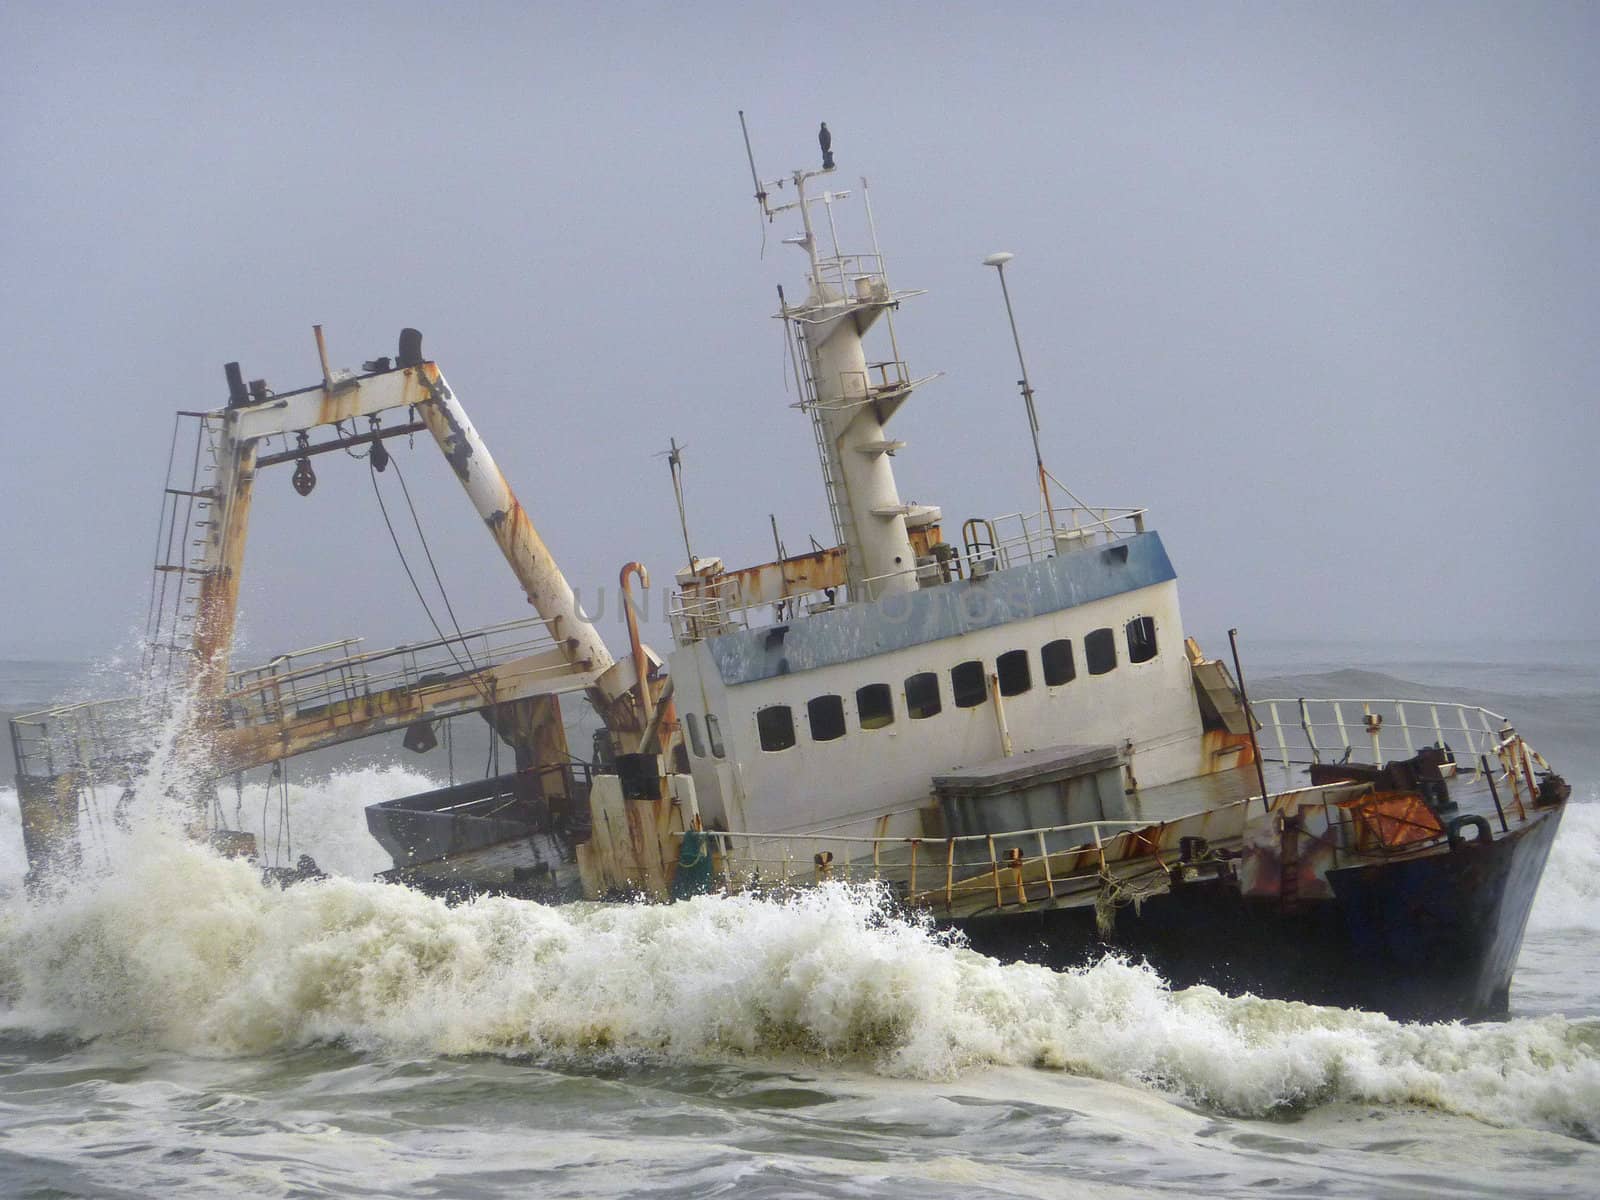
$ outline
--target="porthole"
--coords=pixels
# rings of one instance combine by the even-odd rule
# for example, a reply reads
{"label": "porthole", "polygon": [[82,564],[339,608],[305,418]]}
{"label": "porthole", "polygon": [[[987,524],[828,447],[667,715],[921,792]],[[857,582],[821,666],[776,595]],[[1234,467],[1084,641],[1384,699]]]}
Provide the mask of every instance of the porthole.
{"label": "porthole", "polygon": [[959,708],[971,708],[982,704],[988,696],[983,665],[980,661],[971,660],[956,665],[950,672],[954,705]]}
{"label": "porthole", "polygon": [[1072,644],[1069,639],[1058,639],[1045,644],[1041,649],[1041,658],[1044,681],[1047,686],[1060,686],[1075,679],[1075,665]]}
{"label": "porthole", "polygon": [[865,686],[857,690],[856,695],[859,726],[864,730],[868,730],[886,727],[894,722],[891,688],[886,684],[879,683]]}
{"label": "porthole", "polygon": [[830,741],[843,737],[846,731],[845,718],[842,697],[831,694],[813,698],[807,705],[807,715],[812,740],[818,742]]}
{"label": "porthole", "polygon": [[792,710],[786,705],[774,705],[756,711],[756,720],[761,749],[768,751],[781,751],[792,747],[796,740]]}
{"label": "porthole", "polygon": [[1087,669],[1090,675],[1103,675],[1115,669],[1117,665],[1116,648],[1113,630],[1109,628],[1101,628],[1090,632],[1084,639],[1084,650]]}
{"label": "porthole", "polygon": [[908,714],[912,720],[922,720],[936,715],[942,710],[938,676],[933,672],[921,672],[908,677],[905,681],[905,695]]}
{"label": "porthole", "polygon": [[1157,655],[1157,647],[1155,623],[1151,616],[1139,616],[1128,622],[1125,628],[1129,663],[1141,663],[1149,661]]}
{"label": "porthole", "polygon": [[1031,672],[1027,651],[1020,649],[1002,653],[996,660],[996,673],[1001,696],[1015,696],[1029,691],[1032,685]]}

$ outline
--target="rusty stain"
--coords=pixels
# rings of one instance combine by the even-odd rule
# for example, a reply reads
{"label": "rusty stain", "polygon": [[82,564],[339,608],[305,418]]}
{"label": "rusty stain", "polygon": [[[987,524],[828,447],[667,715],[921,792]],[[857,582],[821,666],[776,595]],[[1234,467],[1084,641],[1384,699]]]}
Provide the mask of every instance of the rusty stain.
{"label": "rusty stain", "polygon": [[1223,729],[1205,730],[1202,737],[1201,774],[1213,774],[1252,764],[1255,760],[1254,745],[1250,733],[1232,734]]}
{"label": "rusty stain", "polygon": [[[739,606],[757,605],[845,586],[848,576],[845,546],[828,548],[699,577],[693,582],[682,584],[684,596],[723,595],[731,583]],[[939,524],[908,530],[914,553],[919,557],[930,555],[932,546],[942,541]]]}

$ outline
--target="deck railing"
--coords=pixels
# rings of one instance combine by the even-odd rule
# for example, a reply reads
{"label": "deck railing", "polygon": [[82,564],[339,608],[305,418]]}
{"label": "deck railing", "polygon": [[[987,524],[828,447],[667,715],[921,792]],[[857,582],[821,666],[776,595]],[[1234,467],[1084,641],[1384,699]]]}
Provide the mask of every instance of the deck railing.
{"label": "deck railing", "polygon": [[[1071,507],[1054,509],[1054,533],[1045,512],[1018,513],[967,522],[968,531],[943,564],[926,562],[863,580],[866,594],[875,594],[884,582],[912,576],[924,587],[960,578],[970,578],[1113,542],[1144,532],[1145,508]],[[685,645],[734,630],[758,627],[773,622],[778,604],[769,598],[746,603],[735,575],[673,593],[668,613],[676,644]],[[842,605],[837,595],[820,588],[788,597],[782,602],[787,612],[811,613]]]}
{"label": "deck railing", "polygon": [[1260,738],[1264,756],[1277,758],[1284,767],[1352,761],[1377,765],[1414,756],[1425,746],[1448,748],[1461,768],[1477,772],[1482,755],[1498,755],[1507,734],[1513,733],[1503,716],[1480,706],[1420,699],[1270,698],[1253,701],[1251,706],[1262,727]]}
{"label": "deck railing", "polygon": [[1066,552],[1109,544],[1143,532],[1146,509],[1073,506],[1053,509],[1049,515],[1042,511],[1011,513],[984,521],[968,522],[964,530],[961,559],[967,574],[990,563],[1001,569],[1047,559]]}
{"label": "deck railing", "polygon": [[1350,762],[1377,766],[1414,757],[1425,746],[1445,750],[1452,769],[1481,779],[1485,765],[1510,788],[1509,801],[1525,816],[1525,801],[1533,804],[1544,786],[1536,771],[1551,772],[1550,764],[1500,714],[1476,705],[1420,699],[1272,698],[1253,701],[1251,707],[1261,725],[1262,756],[1276,759],[1286,772],[1300,766]]}
{"label": "deck railing", "polygon": [[[892,884],[904,902],[913,906],[952,906],[968,898],[991,897],[996,905],[1023,904],[1093,890],[1111,882],[1123,887],[1136,877],[1165,870],[1160,853],[1140,859],[1126,855],[1131,839],[1139,835],[1156,845],[1165,826],[1145,820],[1097,820],[991,834],[963,835],[943,838],[842,836],[824,832],[779,834],[716,831],[708,834],[718,848],[724,885],[730,891],[838,880],[876,880]],[[1062,844],[1067,834],[1077,834],[1077,840]]]}
{"label": "deck railing", "polygon": [[821,298],[818,303],[804,302],[790,305],[787,311],[791,319],[807,322],[816,322],[828,319],[840,310],[862,303],[882,304],[891,299],[882,256],[877,254],[838,254],[818,257],[813,281]]}
{"label": "deck railing", "polygon": [[[360,639],[349,639],[291,652],[229,675],[230,690],[221,698],[223,718],[232,727],[271,725],[385,692],[420,689],[557,647],[542,619],[534,617],[498,624],[443,638],[370,652],[360,652]],[[173,708],[171,696],[154,689],[151,694],[64,705],[18,716],[11,721],[12,744],[19,776],[49,778],[76,769],[98,774],[115,767],[119,774],[147,758]]]}
{"label": "deck railing", "polygon": [[370,652],[359,652],[357,639],[278,656],[266,664],[236,674],[224,703],[228,721],[235,726],[279,723],[296,714],[302,715],[388,691],[420,689],[436,682],[495,667],[509,660],[559,648],[541,618],[525,618],[442,638]]}

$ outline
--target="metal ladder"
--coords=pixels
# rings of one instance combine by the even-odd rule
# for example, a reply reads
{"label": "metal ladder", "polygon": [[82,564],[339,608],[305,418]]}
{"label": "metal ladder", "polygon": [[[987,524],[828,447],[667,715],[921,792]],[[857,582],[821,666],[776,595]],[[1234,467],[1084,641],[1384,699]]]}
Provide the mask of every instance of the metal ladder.
{"label": "metal ladder", "polygon": [[841,503],[842,482],[836,479],[828,449],[828,435],[818,401],[811,361],[802,335],[796,329],[789,332],[794,339],[793,353],[800,366],[804,394],[801,403],[811,420],[832,528],[837,544],[846,548],[847,583],[852,599],[863,598],[864,581],[860,575],[860,566],[848,552],[852,540],[847,537],[848,507]]}
{"label": "metal ladder", "polygon": [[[205,533],[213,523],[217,498],[214,484],[218,436],[214,418],[200,413],[180,413],[176,416],[158,527],[145,633],[144,662],[146,674],[163,676],[169,683],[180,683],[179,664],[186,664],[193,651],[194,626],[198,615],[200,583],[208,572],[204,565]],[[193,450],[186,479],[177,455],[186,421],[194,421]]]}

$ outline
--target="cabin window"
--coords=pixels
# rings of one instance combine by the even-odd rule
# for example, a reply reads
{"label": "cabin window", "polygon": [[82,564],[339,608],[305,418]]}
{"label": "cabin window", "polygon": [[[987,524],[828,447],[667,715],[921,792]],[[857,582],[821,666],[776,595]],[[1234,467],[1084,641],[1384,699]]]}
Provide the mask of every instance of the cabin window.
{"label": "cabin window", "polygon": [[690,744],[695,757],[705,757],[705,752],[698,715],[689,712],[686,717],[686,723]]}
{"label": "cabin window", "polygon": [[971,708],[982,704],[988,696],[983,665],[980,661],[971,660],[959,664],[950,670],[954,704],[959,708]]}
{"label": "cabin window", "polygon": [[794,746],[796,739],[792,710],[786,705],[774,705],[756,711],[756,719],[761,749],[768,751],[782,751]]}
{"label": "cabin window", "polygon": [[1155,622],[1151,616],[1140,616],[1127,623],[1126,630],[1129,663],[1142,663],[1153,659],[1157,653]]}
{"label": "cabin window", "polygon": [[998,679],[998,685],[1002,696],[1012,696],[1024,693],[1032,689],[1031,673],[1027,650],[1019,649],[1000,654],[996,661],[996,672]]}
{"label": "cabin window", "polygon": [[881,728],[892,724],[895,718],[892,702],[892,693],[888,684],[869,684],[856,692],[859,726],[865,730]]}
{"label": "cabin window", "polygon": [[1075,679],[1075,666],[1072,645],[1069,639],[1059,639],[1045,644],[1041,649],[1041,656],[1044,680],[1047,686],[1060,686]]}
{"label": "cabin window", "polygon": [[1102,628],[1091,631],[1084,639],[1084,647],[1087,671],[1092,675],[1102,675],[1116,669],[1117,663],[1114,633],[1110,628]]}
{"label": "cabin window", "polygon": [[846,727],[842,697],[835,695],[825,695],[811,699],[806,706],[812,740],[817,742],[832,741],[845,735]]}
{"label": "cabin window", "polygon": [[916,720],[924,719],[937,715],[941,710],[941,702],[938,678],[935,672],[922,672],[908,677],[905,681],[905,693],[907,709],[911,719]]}
{"label": "cabin window", "polygon": [[725,757],[725,749],[720,732],[720,724],[716,715],[708,713],[705,718],[707,739],[711,753],[716,758],[721,759]]}

